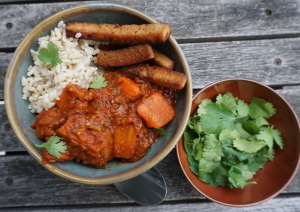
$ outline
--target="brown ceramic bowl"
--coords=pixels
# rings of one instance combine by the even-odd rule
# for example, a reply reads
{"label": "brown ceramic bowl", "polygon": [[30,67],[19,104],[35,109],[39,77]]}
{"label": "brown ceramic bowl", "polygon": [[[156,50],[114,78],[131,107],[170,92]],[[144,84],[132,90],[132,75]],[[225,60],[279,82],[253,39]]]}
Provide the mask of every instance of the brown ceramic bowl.
{"label": "brown ceramic bowl", "polygon": [[43,142],[37,138],[35,134],[35,130],[29,126],[35,122],[36,114],[32,114],[28,109],[29,102],[22,99],[22,91],[21,78],[26,75],[28,67],[34,64],[30,54],[30,49],[38,49],[37,39],[48,34],[56,26],[59,21],[64,20],[64,22],[73,21],[100,23],[136,24],[151,23],[157,23],[156,20],[132,8],[123,5],[104,3],[102,4],[94,3],[67,9],[51,16],[41,22],[25,37],[16,50],[7,69],[5,80],[5,90],[4,95],[7,114],[13,130],[21,143],[32,156],[42,165],[50,171],[59,176],[75,182],[87,184],[110,184],[126,180],[134,177],[146,171],[157,164],[160,161],[173,149],[182,135],[188,119],[191,106],[192,92],[191,77],[188,64],[182,51],[175,39],[171,35],[166,42],[157,46],[158,49],[173,59],[176,64],[175,70],[187,74],[187,83],[184,89],[177,91],[176,117],[167,125],[167,135],[159,138],[156,142],[149,150],[144,158],[134,163],[121,164],[117,161],[110,161],[107,165],[107,169],[97,169],[72,161],[57,162],[49,164],[42,164],[42,158],[41,149],[34,145]]}
{"label": "brown ceramic bowl", "polygon": [[249,103],[252,97],[262,98],[272,103],[277,110],[276,114],[267,120],[277,129],[282,132],[284,143],[284,149],[275,148],[275,159],[266,163],[265,166],[254,175],[253,179],[257,179],[257,184],[248,185],[242,189],[235,188],[233,189],[219,186],[214,188],[198,179],[196,175],[191,172],[183,144],[182,138],[177,145],[177,155],[182,169],[187,179],[198,192],[207,198],[217,203],[228,206],[236,207],[251,206],[259,204],[268,200],[276,196],[290,183],[297,171],[299,165],[300,147],[300,132],[298,119],[288,102],[272,89],[260,83],[243,79],[230,79],[214,83],[206,87],[194,96],[191,111],[191,117],[195,112],[198,105],[205,99],[210,99],[214,100],[217,95],[230,91],[233,95],[242,99]]}

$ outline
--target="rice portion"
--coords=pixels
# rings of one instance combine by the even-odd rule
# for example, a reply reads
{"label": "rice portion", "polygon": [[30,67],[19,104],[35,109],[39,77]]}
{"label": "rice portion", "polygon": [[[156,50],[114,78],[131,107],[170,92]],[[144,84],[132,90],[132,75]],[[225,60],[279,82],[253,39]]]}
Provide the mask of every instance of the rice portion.
{"label": "rice portion", "polygon": [[[58,23],[56,28],[51,31],[50,35],[44,37],[40,37],[38,40],[39,47],[37,51],[31,49],[30,51],[35,65],[28,68],[27,77],[23,76],[22,78],[23,94],[23,99],[28,99],[30,103],[28,109],[33,113],[39,113],[43,110],[47,110],[54,106],[56,101],[66,85],[71,83],[79,85],[82,87],[87,88],[95,76],[104,74],[103,73],[104,68],[95,66],[94,61],[99,50],[98,47],[101,43],[89,40],[81,40],[74,38],[66,38],[65,25],[63,21]],[[55,66],[47,65],[38,58],[39,50],[42,48],[47,48],[47,44],[51,41],[56,45],[62,63]],[[79,38],[81,35],[75,36]]]}

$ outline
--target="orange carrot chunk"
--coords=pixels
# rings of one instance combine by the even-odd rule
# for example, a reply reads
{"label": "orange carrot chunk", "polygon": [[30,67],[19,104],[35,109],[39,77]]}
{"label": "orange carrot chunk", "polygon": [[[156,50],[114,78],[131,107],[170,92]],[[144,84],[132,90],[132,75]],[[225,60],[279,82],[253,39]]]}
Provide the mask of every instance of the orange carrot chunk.
{"label": "orange carrot chunk", "polygon": [[149,127],[156,128],[160,128],[162,127],[171,121],[175,116],[175,111],[173,108],[162,94],[158,92],[155,92],[146,98],[141,100],[138,104],[137,107],[137,112],[145,121],[147,126]]}
{"label": "orange carrot chunk", "polygon": [[141,93],[140,89],[137,83],[130,79],[126,77],[119,77],[118,80],[119,85],[120,89],[120,91],[123,95],[128,96],[131,100],[135,101],[136,100],[140,97]]}
{"label": "orange carrot chunk", "polygon": [[113,153],[115,157],[124,158],[129,159],[133,157],[136,143],[136,139],[137,131],[132,123],[128,125],[120,125],[115,128],[114,137],[114,151]]}

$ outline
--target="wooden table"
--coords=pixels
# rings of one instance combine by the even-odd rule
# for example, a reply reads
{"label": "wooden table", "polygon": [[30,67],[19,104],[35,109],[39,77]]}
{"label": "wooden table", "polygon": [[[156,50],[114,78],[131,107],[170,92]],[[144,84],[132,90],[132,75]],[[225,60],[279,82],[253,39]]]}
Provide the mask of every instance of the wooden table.
{"label": "wooden table", "polygon": [[[113,0],[109,2],[123,4],[138,9],[160,22],[169,23],[173,31],[173,35],[178,41],[188,60],[192,74],[193,86],[195,92],[212,82],[228,78],[245,78],[258,81],[274,88],[290,103],[300,118],[300,0],[198,0],[156,0],[152,1],[142,0]],[[231,208],[219,205],[206,199],[195,190],[184,177],[177,160],[175,149],[162,161],[156,166],[162,173],[167,181],[168,193],[164,202],[154,207],[146,207],[140,206],[118,192],[114,185],[98,186],[92,186],[73,183],[54,175],[36,162],[25,150],[18,141],[12,131],[5,112],[3,92],[3,86],[6,69],[13,52],[22,39],[34,26],[47,17],[59,11],[75,6],[92,2],[82,1],[60,1],[0,0],[0,84],[0,186],[0,210],[11,211],[23,210],[28,211],[60,211],[64,210],[77,211],[173,211],[261,211],[300,211],[300,170],[287,188],[275,198],[257,206],[245,208]],[[108,1],[93,1],[99,3]]]}

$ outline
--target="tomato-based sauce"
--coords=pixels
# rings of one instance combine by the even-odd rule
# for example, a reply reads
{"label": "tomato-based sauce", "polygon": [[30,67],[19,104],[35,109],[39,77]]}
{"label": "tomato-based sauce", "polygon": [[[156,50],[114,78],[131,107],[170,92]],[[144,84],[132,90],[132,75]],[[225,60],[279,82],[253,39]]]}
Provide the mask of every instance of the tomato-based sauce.
{"label": "tomato-based sauce", "polygon": [[58,158],[51,155],[43,147],[43,163],[46,164],[56,161],[73,160],[98,168],[105,168],[105,165],[108,161],[119,158],[124,162],[136,162],[145,156],[147,151],[159,137],[158,133],[152,127],[162,127],[175,117],[175,90],[166,88],[153,84],[139,80],[138,78],[130,79],[117,72],[105,72],[104,77],[108,83],[106,87],[99,89],[86,89],[74,84],[67,85],[54,107],[37,115],[35,124],[31,126],[36,129],[37,137],[46,141],[52,136],[59,136],[67,145],[67,150]]}

